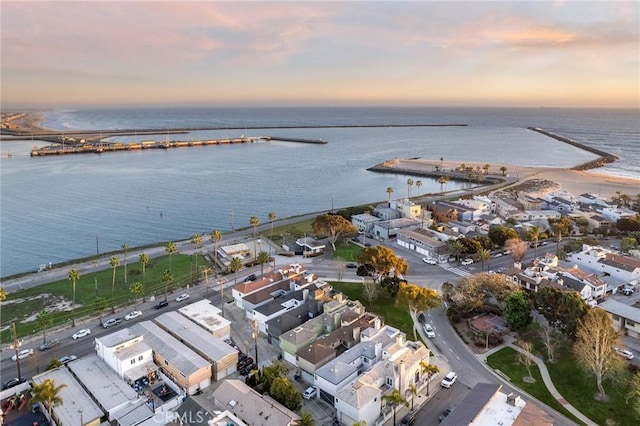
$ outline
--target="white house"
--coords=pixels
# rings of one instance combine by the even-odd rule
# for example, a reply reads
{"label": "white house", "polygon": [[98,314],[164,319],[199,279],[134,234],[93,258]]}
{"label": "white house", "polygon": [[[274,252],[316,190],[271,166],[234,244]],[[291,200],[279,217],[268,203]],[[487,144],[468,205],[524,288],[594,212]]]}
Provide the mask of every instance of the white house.
{"label": "white house", "polygon": [[157,368],[154,363],[152,349],[144,340],[142,334],[134,334],[127,327],[102,337],[95,339],[95,347],[97,356],[107,364],[111,369],[117,373],[120,378],[124,378],[131,383],[137,379],[146,376],[149,368],[154,372]]}
{"label": "white house", "polygon": [[630,257],[616,254],[607,249],[597,246],[593,246],[583,245],[583,250],[578,253],[568,253],[567,260],[573,262],[586,269],[603,274],[607,274],[612,277],[619,280],[620,285],[627,283],[633,285],[640,283],[640,260]]}

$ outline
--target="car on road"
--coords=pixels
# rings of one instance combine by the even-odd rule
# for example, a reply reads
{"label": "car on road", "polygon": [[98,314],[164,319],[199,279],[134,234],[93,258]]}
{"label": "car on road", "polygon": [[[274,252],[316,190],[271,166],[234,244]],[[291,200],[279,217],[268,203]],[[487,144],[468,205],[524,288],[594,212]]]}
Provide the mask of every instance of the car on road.
{"label": "car on road", "polygon": [[124,318],[127,321],[134,319],[142,315],[142,312],[138,310],[135,310],[126,315]]}
{"label": "car on road", "polygon": [[629,296],[635,292],[635,288],[633,287],[624,287],[622,290],[622,294],[626,296]]}
{"label": "car on road", "polygon": [[115,326],[121,323],[121,319],[119,318],[113,318],[106,321],[102,324],[103,328],[109,328],[113,326]]}
{"label": "car on road", "polygon": [[617,347],[614,347],[614,349],[618,355],[619,355],[627,359],[628,360],[632,360],[634,357],[633,353],[630,351],[629,350]]}
{"label": "car on road", "polygon": [[499,253],[495,253],[492,257],[496,258],[504,256],[503,255],[503,253],[501,252],[497,252]]}
{"label": "car on road", "polygon": [[416,420],[415,413],[412,411],[411,411],[405,415],[401,420],[400,425],[412,425],[414,424]]}
{"label": "car on road", "polygon": [[89,329],[81,329],[72,335],[72,338],[75,340],[86,336],[91,334],[91,330]]}
{"label": "car on road", "polygon": [[435,334],[434,330],[430,324],[425,324],[424,326],[424,330],[427,337],[428,338],[435,338]]}
{"label": "car on road", "polygon": [[426,322],[426,317],[423,312],[420,312],[417,318],[418,322],[421,324],[425,324]]}
{"label": "car on road", "polygon": [[352,263],[347,263],[346,266],[348,268],[353,269],[358,267],[357,263],[356,263],[350,262]]}
{"label": "car on road", "polygon": [[59,340],[55,339],[50,339],[52,340],[49,340],[40,345],[40,347],[39,347],[41,351],[45,351],[51,348],[59,343]]}
{"label": "car on road", "polygon": [[256,276],[255,274],[251,274],[249,275],[245,278],[245,282],[249,281],[253,281],[256,280]]}
{"label": "car on road", "polygon": [[22,377],[20,379],[16,377],[3,382],[2,389],[3,390],[5,390],[18,385],[18,384],[26,382],[26,378]]}
{"label": "car on road", "polygon": [[428,264],[435,265],[437,264],[437,260],[432,258],[426,257],[422,259],[423,261],[424,262]]}
{"label": "car on road", "polygon": [[160,301],[155,305],[154,306],[155,309],[160,309],[164,307],[168,306],[168,302],[167,300],[164,300]]}
{"label": "car on road", "polygon": [[17,361],[17,359],[20,359],[21,360],[28,357],[29,356],[34,354],[34,350],[32,348],[30,349],[24,349],[20,351],[19,351],[17,355],[15,354],[11,357],[12,361]]}
{"label": "car on road", "polygon": [[175,299],[176,302],[180,302],[188,299],[191,296],[188,294],[184,293],[180,295]]}
{"label": "car on road", "polygon": [[454,372],[450,372],[442,379],[441,384],[441,386],[445,388],[449,388],[456,382],[457,378],[457,374]]}
{"label": "car on road", "polygon": [[451,414],[452,410],[453,409],[448,408],[443,411],[443,412],[439,417],[439,422],[441,422],[447,417]]}
{"label": "car on road", "polygon": [[77,359],[77,356],[73,355],[69,355],[71,356],[65,356],[60,358],[59,361],[60,363],[65,364],[66,364]]}
{"label": "car on road", "polygon": [[303,394],[303,398],[307,399],[308,400],[312,398],[316,395],[317,391],[317,387],[315,386],[311,386],[306,389]]}
{"label": "car on road", "polygon": [[474,263],[472,259],[465,259],[461,261],[461,265],[465,266],[470,265]]}

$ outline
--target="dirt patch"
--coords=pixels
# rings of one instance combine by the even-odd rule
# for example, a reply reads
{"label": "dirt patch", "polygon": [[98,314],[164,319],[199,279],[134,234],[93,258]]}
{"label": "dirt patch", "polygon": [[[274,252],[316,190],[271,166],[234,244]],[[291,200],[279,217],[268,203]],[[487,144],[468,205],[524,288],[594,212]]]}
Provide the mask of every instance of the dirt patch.
{"label": "dirt patch", "polygon": [[[46,306],[43,310],[49,313],[62,312],[68,312],[72,311],[72,303],[71,301],[59,296],[55,296],[49,293],[43,293],[32,297],[15,299],[3,302],[8,304],[13,303],[23,303],[41,300],[42,305]],[[38,312],[34,312],[20,321],[22,324],[31,323],[37,321]],[[75,304],[76,310],[83,305]]]}
{"label": "dirt patch", "polygon": [[561,185],[556,182],[551,181],[546,179],[530,179],[518,185],[512,186],[508,188],[509,191],[518,192],[523,192],[527,193],[531,195],[543,195],[552,192],[560,190]]}
{"label": "dirt patch", "polygon": [[[472,351],[476,354],[482,354],[487,351],[486,342],[485,338],[476,331],[470,328],[466,320],[453,324],[453,325],[457,332]],[[496,345],[492,345],[489,341],[488,349],[492,348]],[[482,341],[483,345],[476,345],[475,342],[481,343],[479,342]]]}

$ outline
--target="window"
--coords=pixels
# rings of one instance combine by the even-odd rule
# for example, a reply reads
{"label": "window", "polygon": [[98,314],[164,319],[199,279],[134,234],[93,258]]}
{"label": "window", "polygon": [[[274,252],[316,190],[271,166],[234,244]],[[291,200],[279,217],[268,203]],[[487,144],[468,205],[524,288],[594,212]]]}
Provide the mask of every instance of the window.
{"label": "window", "polygon": [[386,380],[386,384],[391,387],[395,386],[393,384],[393,378],[389,377],[387,377]]}
{"label": "window", "polygon": [[135,364],[136,359],[135,361],[135,359],[131,359],[130,362],[130,364]]}
{"label": "window", "polygon": [[139,356],[138,357],[138,361],[142,361],[143,360],[143,356],[141,355]]}

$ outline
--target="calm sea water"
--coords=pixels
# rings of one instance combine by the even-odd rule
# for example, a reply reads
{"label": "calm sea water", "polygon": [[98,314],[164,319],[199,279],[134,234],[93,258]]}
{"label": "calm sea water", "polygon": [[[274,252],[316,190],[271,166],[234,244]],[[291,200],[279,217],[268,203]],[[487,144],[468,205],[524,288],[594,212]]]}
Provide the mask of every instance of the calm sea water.
{"label": "calm sea water", "polygon": [[[155,109],[52,111],[45,114],[43,126],[57,130],[82,129],[155,128],[162,130],[178,127],[237,127],[233,130],[202,131],[189,135],[171,135],[171,139],[186,139],[270,135],[326,139],[329,144],[317,145],[282,142],[57,157],[29,158],[28,151],[39,142],[5,142],[1,143],[0,277],[32,270],[44,262],[57,262],[94,254],[97,235],[101,252],[118,249],[123,243],[134,246],[161,241],[184,239],[194,233],[209,233],[214,229],[229,230],[233,228],[249,227],[249,218],[256,214],[264,224],[270,211],[280,218],[387,199],[386,187],[394,187],[394,197],[406,197],[408,176],[383,175],[365,171],[368,167],[393,157],[420,157],[460,161],[565,167],[593,159],[594,155],[525,129],[535,125],[620,156],[621,160],[598,171],[621,176],[640,177],[640,133],[637,110],[430,108],[262,108],[250,109],[192,108],[188,109]],[[464,123],[467,127],[260,129],[259,126],[302,126],[400,124],[441,124]],[[432,179],[416,178],[424,182],[420,193],[439,192],[440,186]],[[124,141],[164,139],[165,135],[120,138]],[[464,184],[449,182],[447,189],[462,188]]]}

